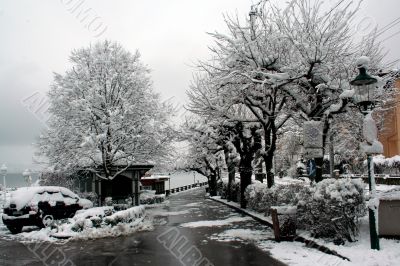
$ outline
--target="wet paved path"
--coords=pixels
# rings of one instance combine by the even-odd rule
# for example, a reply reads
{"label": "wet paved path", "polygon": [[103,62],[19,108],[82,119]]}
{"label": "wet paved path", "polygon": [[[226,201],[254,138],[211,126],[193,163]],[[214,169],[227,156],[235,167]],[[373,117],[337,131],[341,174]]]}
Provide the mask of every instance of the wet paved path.
{"label": "wet paved path", "polygon": [[[148,210],[149,215],[154,216],[155,227],[153,231],[141,232],[128,236],[112,238],[108,238],[86,241],[70,241],[62,245],[50,244],[47,253],[54,252],[52,257],[56,257],[57,252],[62,251],[72,263],[63,265],[94,265],[98,266],[107,265],[158,265],[162,266],[177,265],[194,265],[193,260],[201,261],[201,265],[236,265],[284,265],[269,256],[267,252],[261,250],[250,243],[232,240],[222,241],[213,240],[213,236],[230,229],[247,228],[254,230],[260,229],[265,231],[265,227],[254,221],[234,212],[227,207],[204,197],[204,189],[196,189],[171,196],[169,204],[164,206]],[[45,265],[28,250],[27,246],[15,241],[0,239],[0,265]],[[222,226],[194,227],[181,227],[182,223],[210,220],[224,220],[236,221]],[[47,265],[51,265],[51,259],[47,259]],[[174,245],[181,248],[173,248]]]}

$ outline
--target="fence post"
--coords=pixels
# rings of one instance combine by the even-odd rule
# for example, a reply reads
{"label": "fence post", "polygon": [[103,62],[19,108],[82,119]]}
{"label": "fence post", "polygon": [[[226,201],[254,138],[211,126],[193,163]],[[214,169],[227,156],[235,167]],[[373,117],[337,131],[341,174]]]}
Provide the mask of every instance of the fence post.
{"label": "fence post", "polygon": [[277,209],[271,207],[270,212],[273,224],[273,228],[276,242],[277,241],[280,241],[280,233],[279,222]]}

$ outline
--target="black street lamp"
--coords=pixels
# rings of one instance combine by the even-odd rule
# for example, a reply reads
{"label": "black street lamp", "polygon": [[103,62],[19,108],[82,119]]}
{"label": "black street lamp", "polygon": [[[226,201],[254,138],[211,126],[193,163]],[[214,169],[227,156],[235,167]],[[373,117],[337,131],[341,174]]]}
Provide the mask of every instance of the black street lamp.
{"label": "black street lamp", "polygon": [[[357,66],[360,72],[358,76],[353,80],[349,83],[354,87],[354,93],[353,100],[358,106],[361,112],[365,117],[372,112],[375,106],[374,96],[374,92],[377,81],[377,79],[367,74],[367,64],[369,63],[369,59],[366,57],[361,57],[358,61]],[[371,249],[380,250],[378,231],[377,233],[375,206],[369,206],[369,219],[370,233]],[[375,178],[371,167],[372,161],[372,153],[367,151],[367,158],[368,176],[370,196],[374,198],[376,193],[375,186]]]}

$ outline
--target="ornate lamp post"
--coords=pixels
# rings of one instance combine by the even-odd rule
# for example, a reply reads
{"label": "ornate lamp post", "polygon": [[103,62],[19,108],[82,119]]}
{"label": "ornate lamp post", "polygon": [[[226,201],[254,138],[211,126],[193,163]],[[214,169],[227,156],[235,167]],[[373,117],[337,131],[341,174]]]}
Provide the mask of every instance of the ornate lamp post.
{"label": "ornate lamp post", "polygon": [[32,181],[31,174],[32,174],[30,170],[31,169],[26,169],[22,174],[25,179],[26,183],[27,181],[28,186],[30,186]]}
{"label": "ornate lamp post", "polygon": [[4,205],[6,201],[6,182],[7,166],[4,164],[3,164],[0,169],[0,171],[3,176],[3,185],[4,189],[3,187],[4,193],[3,191],[4,195]]}
{"label": "ornate lamp post", "polygon": [[375,184],[375,179],[373,171],[372,154],[378,154],[383,152],[382,144],[377,139],[377,130],[375,122],[372,117],[371,113],[375,106],[374,97],[374,90],[376,86],[377,79],[367,74],[367,67],[369,63],[369,58],[365,57],[361,57],[357,62],[357,67],[360,73],[355,79],[350,82],[354,89],[353,101],[357,104],[361,112],[364,116],[363,128],[364,142],[362,146],[367,155],[368,178],[369,184],[370,198],[369,211],[369,220],[370,232],[371,248],[378,250],[380,249],[377,229],[376,216],[377,206],[374,205],[376,193]]}

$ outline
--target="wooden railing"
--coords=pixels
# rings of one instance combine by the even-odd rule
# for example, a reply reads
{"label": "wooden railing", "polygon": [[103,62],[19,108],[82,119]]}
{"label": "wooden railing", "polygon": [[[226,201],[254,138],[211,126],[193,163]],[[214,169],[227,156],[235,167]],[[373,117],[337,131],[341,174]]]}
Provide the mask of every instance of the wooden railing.
{"label": "wooden railing", "polygon": [[201,182],[197,183],[189,185],[179,187],[170,189],[165,191],[166,195],[167,196],[174,193],[188,190],[193,188],[206,186],[209,183],[207,182]]}

